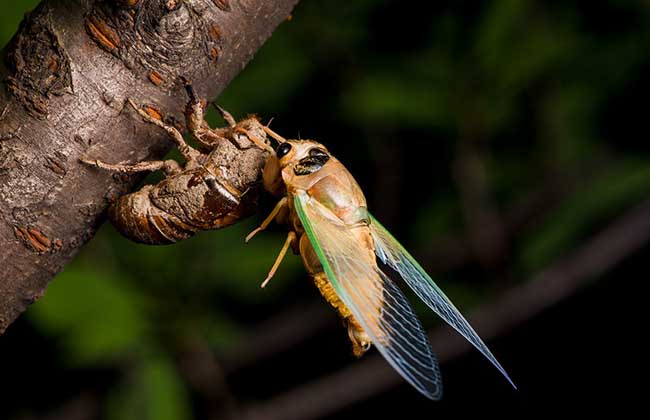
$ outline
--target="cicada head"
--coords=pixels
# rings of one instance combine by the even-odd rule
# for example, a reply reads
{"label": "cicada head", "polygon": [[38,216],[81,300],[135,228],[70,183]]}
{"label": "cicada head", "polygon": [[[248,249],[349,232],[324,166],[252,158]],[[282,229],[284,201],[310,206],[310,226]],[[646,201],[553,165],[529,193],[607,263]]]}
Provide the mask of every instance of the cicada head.
{"label": "cicada head", "polygon": [[318,173],[327,163],[332,157],[326,148],[320,143],[310,140],[285,140],[279,144],[275,151],[275,155],[270,157],[267,161],[264,172],[264,184],[266,189],[272,193],[278,195],[284,194],[286,188],[286,184],[290,183],[297,187],[305,187],[309,184],[313,183],[315,178],[319,177]]}

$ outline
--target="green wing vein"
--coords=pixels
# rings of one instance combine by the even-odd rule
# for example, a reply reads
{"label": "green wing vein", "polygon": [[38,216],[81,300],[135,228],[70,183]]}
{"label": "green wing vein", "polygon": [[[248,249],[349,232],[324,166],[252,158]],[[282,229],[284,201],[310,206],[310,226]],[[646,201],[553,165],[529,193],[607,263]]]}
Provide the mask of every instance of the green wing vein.
{"label": "green wing vein", "polygon": [[374,217],[371,215],[371,229],[377,257],[401,276],[409,287],[438,315],[455,329],[481,352],[505,377],[515,389],[516,386],[507,373],[475,331],[467,321],[419,264],[406,250]]}
{"label": "green wing vein", "polygon": [[348,227],[338,220],[328,209],[304,193],[295,196],[294,204],[301,222],[329,280],[332,284],[338,296],[359,322],[378,350],[395,370],[408,382],[430,399],[440,399],[442,392],[442,385],[438,363],[432,351],[424,330],[405,297],[395,284],[377,266],[373,259],[368,258],[368,250],[363,249]]}

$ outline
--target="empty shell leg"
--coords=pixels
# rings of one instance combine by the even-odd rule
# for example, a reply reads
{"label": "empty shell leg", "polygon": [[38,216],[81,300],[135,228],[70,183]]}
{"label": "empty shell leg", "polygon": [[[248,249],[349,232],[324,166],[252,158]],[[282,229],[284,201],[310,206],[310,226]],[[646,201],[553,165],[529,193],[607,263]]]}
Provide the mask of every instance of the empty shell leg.
{"label": "empty shell leg", "polygon": [[124,173],[136,173],[161,170],[168,176],[174,175],[179,173],[183,170],[175,160],[155,161],[146,161],[133,164],[125,163],[110,164],[99,160],[95,160],[81,159],[82,162],[92,166],[107,170]]}
{"label": "empty shell leg", "polygon": [[162,121],[151,116],[145,111],[137,106],[132,100],[128,99],[129,104],[140,114],[144,120],[165,130],[176,144],[180,152],[187,161],[196,161],[201,154],[196,150],[186,143],[181,133],[175,127],[166,124]]}

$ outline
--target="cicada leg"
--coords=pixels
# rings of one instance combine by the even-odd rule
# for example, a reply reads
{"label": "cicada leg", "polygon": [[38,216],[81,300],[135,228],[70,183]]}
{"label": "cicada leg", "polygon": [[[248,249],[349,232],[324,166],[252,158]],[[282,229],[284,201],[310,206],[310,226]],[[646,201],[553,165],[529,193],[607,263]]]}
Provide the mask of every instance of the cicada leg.
{"label": "cicada leg", "polygon": [[288,249],[291,245],[295,243],[296,237],[295,232],[291,231],[288,234],[284,244],[280,252],[266,278],[261,285],[261,288],[264,288],[273,277],[278,269],[280,264],[284,258]]}
{"label": "cicada leg", "polygon": [[227,111],[216,103],[212,102],[212,104],[229,126],[232,128],[236,126],[236,122],[233,116]]}
{"label": "cicada leg", "polygon": [[234,132],[242,133],[242,134],[246,135],[249,140],[251,141],[262,150],[266,150],[273,154],[274,150],[271,146],[267,144],[261,139],[256,136],[248,130],[244,128],[239,127],[234,130]]}
{"label": "cicada leg", "polygon": [[169,134],[171,138],[176,144],[180,152],[187,161],[192,163],[197,161],[201,153],[186,143],[182,135],[179,130],[172,126],[164,123],[164,122],[151,116],[145,111],[139,107],[129,98],[128,102],[144,120],[159,127],[164,129]]}
{"label": "cicada leg", "polygon": [[266,150],[272,153],[273,149],[261,139],[256,136],[248,130],[242,127],[237,127],[237,123],[232,115],[224,109],[216,104],[212,103],[229,126],[226,128],[217,128],[213,129],[209,127],[204,118],[204,109],[203,104],[198,98],[193,88],[189,82],[185,81],[185,86],[190,100],[186,107],[185,114],[187,127],[191,134],[201,145],[211,149],[220,141],[229,141],[236,147],[240,149],[242,148],[233,134],[233,133],[242,133],[259,148]]}
{"label": "cicada leg", "polygon": [[283,197],[276,205],[269,215],[267,217],[261,224],[258,228],[254,229],[251,233],[249,233],[245,239],[245,242],[249,242],[255,235],[261,231],[265,230],[268,226],[278,215],[287,205],[287,198]]}
{"label": "cicada leg", "polygon": [[146,161],[133,164],[125,163],[110,164],[96,159],[92,160],[82,158],[80,162],[99,168],[107,170],[125,173],[136,173],[161,170],[167,176],[172,176],[179,173],[183,170],[175,160],[153,161]]}
{"label": "cicada leg", "polygon": [[[227,137],[222,135],[223,130],[213,129],[208,125],[204,118],[205,111],[203,103],[198,97],[189,81],[183,79],[188,96],[190,100],[186,106],[185,111],[186,124],[189,131],[192,136],[200,145],[205,147],[209,150],[213,149],[219,141],[228,141]],[[235,120],[228,113],[233,125]],[[226,120],[230,124],[230,120]]]}

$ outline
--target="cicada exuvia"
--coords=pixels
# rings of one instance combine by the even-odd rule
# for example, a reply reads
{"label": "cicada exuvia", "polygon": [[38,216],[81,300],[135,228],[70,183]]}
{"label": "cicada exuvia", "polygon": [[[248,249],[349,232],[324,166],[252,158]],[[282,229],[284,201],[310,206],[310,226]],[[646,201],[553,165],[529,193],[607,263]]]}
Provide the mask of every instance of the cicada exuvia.
{"label": "cicada exuvia", "polygon": [[396,371],[426,397],[436,400],[442,396],[442,385],[438,363],[422,326],[404,295],[378,264],[377,258],[401,277],[408,286],[436,313],[469,341],[514,385],[504,369],[470,325],[420,265],[392,235],[368,212],[364,194],[348,170],[320,143],[309,140],[287,140],[267,128],[267,133],[279,142],[276,153],[267,159],[263,176],[265,188],[274,195],[282,197],[269,216],[247,237],[247,241],[274,221],[286,225],[289,231],[287,238],[263,286],[272,278],[289,247],[301,255],[304,266],[327,301],[336,308],[347,326],[354,354],[360,356],[373,344]]}

